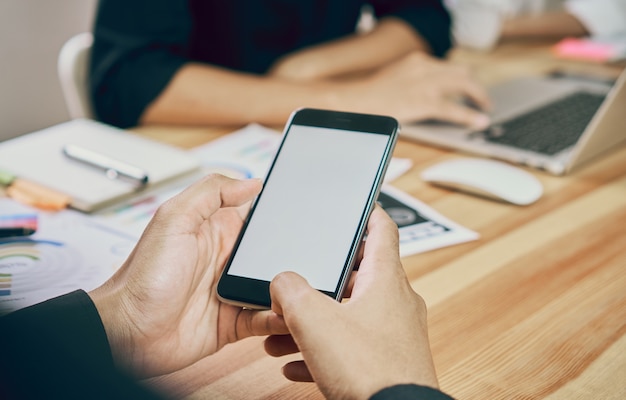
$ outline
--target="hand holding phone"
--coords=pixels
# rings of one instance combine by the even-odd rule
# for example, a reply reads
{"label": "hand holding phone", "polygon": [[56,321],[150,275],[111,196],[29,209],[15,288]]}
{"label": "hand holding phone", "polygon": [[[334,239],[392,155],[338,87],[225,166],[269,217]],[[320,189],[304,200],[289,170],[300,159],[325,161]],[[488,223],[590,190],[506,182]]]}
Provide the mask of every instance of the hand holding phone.
{"label": "hand holding phone", "polygon": [[341,299],[347,279],[353,268],[369,217],[376,200],[397,139],[399,124],[392,117],[312,109],[302,109],[293,113],[285,127],[282,141],[266,177],[263,189],[254,202],[218,284],[217,294],[222,301],[251,308],[270,308],[269,282],[281,271],[294,271],[301,275],[315,288],[338,300]]}

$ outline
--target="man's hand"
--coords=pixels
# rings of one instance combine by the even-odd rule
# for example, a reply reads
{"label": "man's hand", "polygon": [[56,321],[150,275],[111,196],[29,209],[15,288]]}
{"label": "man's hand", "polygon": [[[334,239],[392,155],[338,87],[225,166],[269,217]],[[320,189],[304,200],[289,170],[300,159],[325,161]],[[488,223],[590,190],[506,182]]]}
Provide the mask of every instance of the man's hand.
{"label": "man's hand", "polygon": [[251,311],[221,303],[216,296],[216,284],[242,224],[242,209],[260,190],[261,184],[259,180],[237,181],[218,175],[212,175],[191,186],[160,207],[127,261],[111,279],[90,294],[102,318],[116,362],[141,377],[155,376],[181,369],[214,352],[227,344],[252,335],[283,334],[287,332],[283,319],[271,311]]}
{"label": "man's hand", "polygon": [[439,60],[419,52],[414,52],[398,61],[388,65],[362,81],[355,82],[347,98],[347,103],[359,103],[358,109],[363,111],[390,115],[402,122],[413,122],[434,119],[455,123],[477,129],[485,129],[490,123],[487,114],[463,104],[468,100],[476,105],[479,109],[487,111],[491,106],[489,97],[484,87],[475,81],[466,67]]}
{"label": "man's hand", "polygon": [[360,399],[367,398],[382,389],[396,384],[413,383],[436,388],[438,384],[432,360],[427,333],[426,308],[422,299],[411,288],[400,262],[397,226],[378,206],[371,215],[363,258],[356,276],[350,298],[347,302],[339,303],[314,289],[300,276],[292,272],[281,273],[271,282],[272,310],[283,316],[291,334],[269,336],[265,344],[266,350],[270,355],[277,356],[301,352],[304,360],[285,364],[283,374],[289,379],[296,381],[315,381],[326,398]]}

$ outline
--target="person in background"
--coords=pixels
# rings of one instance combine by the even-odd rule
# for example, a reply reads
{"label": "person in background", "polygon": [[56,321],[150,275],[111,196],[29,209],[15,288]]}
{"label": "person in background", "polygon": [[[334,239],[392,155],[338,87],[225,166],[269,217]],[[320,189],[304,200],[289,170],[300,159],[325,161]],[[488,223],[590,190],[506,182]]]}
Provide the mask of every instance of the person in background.
{"label": "person in background", "polygon": [[[490,106],[486,91],[472,77],[467,69],[453,65],[443,59],[451,45],[449,14],[440,0],[352,0],[332,1],[310,0],[215,1],[189,0],[100,0],[93,31],[94,39],[90,64],[90,91],[97,119],[123,128],[141,124],[170,124],[238,126],[252,122],[273,126],[282,125],[295,108],[308,107],[391,115],[402,122],[430,119],[440,119],[481,129],[489,124],[488,116],[458,100],[464,98],[486,110]],[[370,27],[356,29],[363,15],[369,15]]]}
{"label": "person in background", "polygon": [[283,374],[293,381],[314,381],[328,399],[451,399],[439,390],[429,344],[424,300],[412,290],[400,261],[397,226],[379,206],[373,211],[368,224],[368,234],[359,268],[351,282],[348,302],[338,302],[314,289],[300,276],[292,272],[280,273],[271,283],[272,310],[255,311],[221,303],[216,296],[216,284],[242,224],[242,215],[263,184],[258,180],[237,181],[218,175],[209,175],[166,202],[158,210],[126,262],[110,280],[89,293],[79,290],[12,313],[0,318],[0,399],[158,399],[161,395],[134,380],[174,372],[216,352],[227,344],[255,335],[266,335],[265,348],[272,357],[301,352],[303,360],[284,365]]}
{"label": "person in background", "polygon": [[513,39],[547,37],[557,39],[586,36],[602,41],[626,43],[626,0],[446,0],[446,4],[453,17],[453,33],[456,43],[461,46],[483,50],[491,50],[498,42]]}

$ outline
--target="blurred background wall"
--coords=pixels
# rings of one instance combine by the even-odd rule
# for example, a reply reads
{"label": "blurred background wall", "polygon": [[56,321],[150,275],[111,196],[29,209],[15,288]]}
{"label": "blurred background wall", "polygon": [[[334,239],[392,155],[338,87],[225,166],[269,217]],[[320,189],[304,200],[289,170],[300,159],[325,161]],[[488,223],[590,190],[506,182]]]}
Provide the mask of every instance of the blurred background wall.
{"label": "blurred background wall", "polygon": [[0,0],[0,141],[68,120],[69,116],[66,109],[57,75],[56,64],[58,54],[64,42],[77,33],[91,30],[97,0]]}

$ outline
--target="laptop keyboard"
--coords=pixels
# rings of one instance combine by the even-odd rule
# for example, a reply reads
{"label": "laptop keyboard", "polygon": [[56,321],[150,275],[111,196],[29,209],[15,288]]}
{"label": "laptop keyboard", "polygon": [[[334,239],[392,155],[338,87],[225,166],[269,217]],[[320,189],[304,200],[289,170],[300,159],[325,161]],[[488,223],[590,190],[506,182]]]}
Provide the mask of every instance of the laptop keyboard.
{"label": "laptop keyboard", "polygon": [[598,109],[606,96],[585,92],[576,92],[563,98],[508,121],[493,126],[483,133],[487,141],[525,149],[549,155],[555,154],[566,148],[575,144]]}

